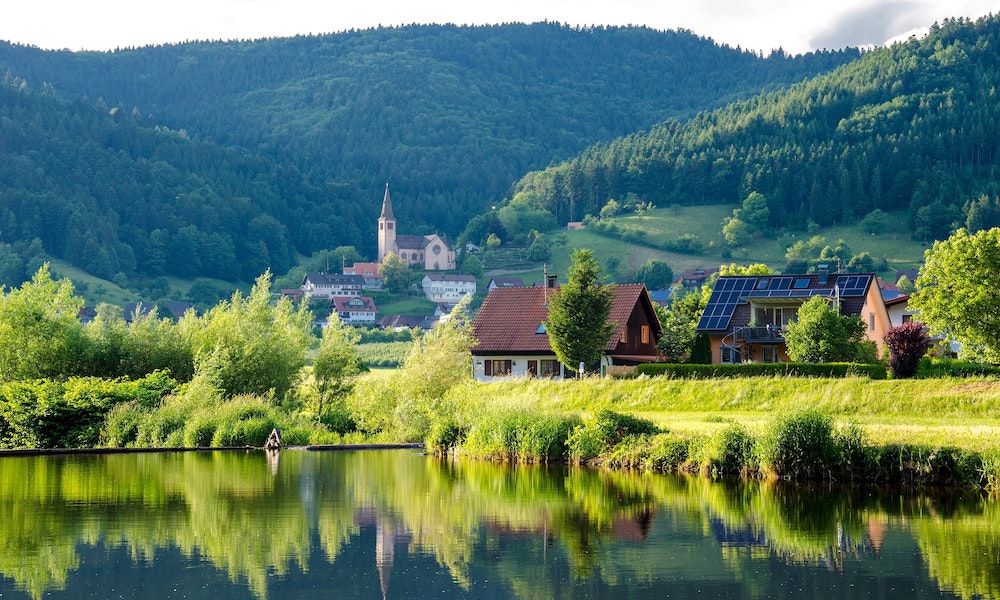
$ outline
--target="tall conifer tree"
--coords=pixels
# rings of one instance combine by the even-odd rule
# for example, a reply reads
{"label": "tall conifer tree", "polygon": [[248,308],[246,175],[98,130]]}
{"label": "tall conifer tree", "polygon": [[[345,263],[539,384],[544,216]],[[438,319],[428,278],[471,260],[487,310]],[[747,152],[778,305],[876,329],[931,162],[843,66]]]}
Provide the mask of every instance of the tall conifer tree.
{"label": "tall conifer tree", "polygon": [[569,274],[568,283],[553,293],[549,302],[546,328],[550,343],[559,361],[569,369],[575,371],[579,369],[580,363],[591,365],[599,361],[613,331],[613,324],[608,322],[613,298],[611,288],[601,282],[601,267],[590,249],[579,249],[573,252]]}

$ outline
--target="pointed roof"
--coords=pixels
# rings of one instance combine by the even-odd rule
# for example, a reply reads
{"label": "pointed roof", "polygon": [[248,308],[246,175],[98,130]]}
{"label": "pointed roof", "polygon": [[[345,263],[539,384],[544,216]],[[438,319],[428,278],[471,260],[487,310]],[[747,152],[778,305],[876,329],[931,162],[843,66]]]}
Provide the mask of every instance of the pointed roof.
{"label": "pointed roof", "polygon": [[392,209],[388,182],[386,185],[381,211],[380,220],[395,220]]}
{"label": "pointed roof", "polygon": [[[473,335],[478,342],[472,349],[472,355],[496,353],[547,354],[552,352],[547,334],[541,324],[548,319],[547,297],[554,293],[554,289],[542,287],[530,287],[512,288],[497,287],[491,289],[473,321]],[[622,334],[633,312],[637,310],[648,310],[652,317],[651,321],[657,337],[661,329],[644,284],[619,284],[612,287],[613,299],[608,321],[616,325],[604,351],[610,354],[616,352]]]}

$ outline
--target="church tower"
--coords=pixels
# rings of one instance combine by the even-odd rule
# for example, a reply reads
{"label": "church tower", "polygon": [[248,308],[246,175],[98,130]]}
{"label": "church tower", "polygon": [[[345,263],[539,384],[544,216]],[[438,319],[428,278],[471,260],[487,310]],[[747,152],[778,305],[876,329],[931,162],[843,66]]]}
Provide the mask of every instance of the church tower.
{"label": "church tower", "polygon": [[382,207],[381,214],[378,220],[378,262],[380,262],[390,253],[397,251],[396,236],[396,221],[393,214],[388,185],[387,182]]}

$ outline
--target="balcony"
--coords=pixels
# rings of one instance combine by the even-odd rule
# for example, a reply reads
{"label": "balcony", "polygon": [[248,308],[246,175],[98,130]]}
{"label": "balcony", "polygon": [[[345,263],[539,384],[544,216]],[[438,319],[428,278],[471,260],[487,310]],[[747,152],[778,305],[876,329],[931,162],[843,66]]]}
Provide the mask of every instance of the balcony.
{"label": "balcony", "polygon": [[736,340],[749,343],[782,343],[785,341],[783,328],[779,326],[770,325],[766,326],[751,326],[737,327],[734,332]]}

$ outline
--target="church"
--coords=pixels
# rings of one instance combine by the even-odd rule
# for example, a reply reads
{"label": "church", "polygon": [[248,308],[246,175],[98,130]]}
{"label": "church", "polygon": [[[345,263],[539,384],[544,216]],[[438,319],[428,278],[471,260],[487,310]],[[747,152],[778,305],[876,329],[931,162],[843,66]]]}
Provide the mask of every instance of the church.
{"label": "church", "polygon": [[383,201],[381,214],[378,220],[378,261],[380,262],[390,253],[394,253],[403,258],[410,267],[426,270],[455,270],[455,255],[446,239],[436,234],[428,235],[398,235],[387,182]]}

